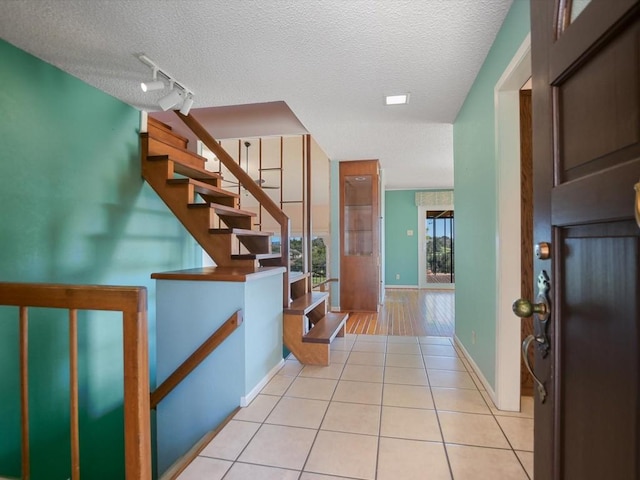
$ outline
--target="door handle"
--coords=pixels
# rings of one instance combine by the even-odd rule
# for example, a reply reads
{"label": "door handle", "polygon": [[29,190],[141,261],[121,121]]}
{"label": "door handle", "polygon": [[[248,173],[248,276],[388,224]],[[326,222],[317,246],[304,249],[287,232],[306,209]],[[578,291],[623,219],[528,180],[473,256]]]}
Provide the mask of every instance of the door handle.
{"label": "door handle", "polygon": [[536,344],[543,358],[547,356],[550,347],[548,335],[547,334],[548,322],[551,312],[551,308],[549,300],[548,293],[550,287],[549,278],[545,270],[542,270],[537,279],[538,293],[535,304],[525,299],[519,299],[514,302],[512,308],[516,316],[523,318],[534,316],[534,327]]}
{"label": "door handle", "polygon": [[535,304],[525,299],[519,299],[514,302],[512,307],[516,316],[523,318],[534,317],[534,334],[527,336],[523,341],[521,350],[523,359],[525,366],[531,375],[535,383],[541,404],[545,402],[547,394],[544,384],[540,380],[535,374],[530,364],[528,352],[532,343],[535,343],[542,358],[547,357],[550,347],[549,338],[547,333],[548,323],[551,312],[551,307],[548,294],[550,287],[549,277],[545,270],[542,270],[537,278],[538,293]]}
{"label": "door handle", "polygon": [[538,391],[541,403],[544,403],[546,398],[547,393],[543,383],[538,379],[530,365],[528,353],[529,348],[532,342],[536,341],[536,337],[534,335],[530,335],[525,338],[522,344],[522,355],[525,366],[529,372],[535,383]]}
{"label": "door handle", "polygon": [[523,318],[527,318],[535,314],[544,316],[548,316],[548,304],[544,302],[532,304],[532,303],[525,299],[517,299],[513,304],[512,308],[516,316]]}

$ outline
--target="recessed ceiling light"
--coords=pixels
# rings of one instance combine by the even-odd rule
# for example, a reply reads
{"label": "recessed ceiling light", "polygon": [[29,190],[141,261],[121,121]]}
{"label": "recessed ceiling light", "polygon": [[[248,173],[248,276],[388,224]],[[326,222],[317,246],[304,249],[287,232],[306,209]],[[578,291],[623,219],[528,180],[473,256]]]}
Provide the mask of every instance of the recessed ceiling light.
{"label": "recessed ceiling light", "polygon": [[408,102],[409,94],[400,94],[398,95],[389,95],[385,97],[385,104],[388,105],[394,105],[407,104]]}

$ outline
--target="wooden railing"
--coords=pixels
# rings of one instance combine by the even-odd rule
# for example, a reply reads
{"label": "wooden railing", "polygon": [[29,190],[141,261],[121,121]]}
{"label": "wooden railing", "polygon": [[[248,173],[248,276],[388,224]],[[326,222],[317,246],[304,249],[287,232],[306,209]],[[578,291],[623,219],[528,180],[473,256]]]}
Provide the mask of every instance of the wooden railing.
{"label": "wooden railing", "polygon": [[191,115],[182,115],[177,109],[175,112],[192,131],[216,156],[220,161],[238,181],[261,205],[273,218],[280,226],[281,256],[281,261],[280,265],[285,266],[286,270],[284,276],[283,307],[289,306],[289,249],[290,227],[290,219],[277,204],[226,151],[198,121]]}
{"label": "wooden railing", "polygon": [[121,311],[123,315],[125,460],[126,480],[151,480],[151,459],[147,314],[147,296],[145,287],[130,287],[8,283],[0,282],[0,305],[19,307],[21,420],[22,480],[28,480],[30,476],[28,378],[28,307],[57,308],[69,310],[70,366],[70,396],[72,480],[78,480],[80,472],[79,455],[78,407],[78,369],[77,310]]}
{"label": "wooden railing", "polygon": [[329,278],[325,280],[316,284],[312,284],[312,289],[316,289],[321,292],[323,292],[327,291],[327,286],[328,288],[329,283],[336,282],[336,283],[339,281],[338,278]]}
{"label": "wooden railing", "polygon": [[228,319],[206,340],[202,344],[192,355],[188,358],[151,394],[150,401],[150,408],[155,409],[159,402],[163,399],[198,366],[232,333],[243,323],[242,311],[237,311]]}

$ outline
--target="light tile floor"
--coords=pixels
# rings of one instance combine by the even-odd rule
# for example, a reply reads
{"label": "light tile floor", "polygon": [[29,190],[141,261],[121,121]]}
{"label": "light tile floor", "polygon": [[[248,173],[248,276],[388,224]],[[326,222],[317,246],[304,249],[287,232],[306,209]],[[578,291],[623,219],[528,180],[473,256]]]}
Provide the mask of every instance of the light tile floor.
{"label": "light tile floor", "polygon": [[485,479],[524,480],[533,478],[533,404],[531,398],[522,397],[522,412],[504,412],[497,410],[475,374],[449,338],[349,335],[332,343],[330,367],[303,366],[294,359],[287,359],[284,366],[248,407],[240,410],[181,475],[180,480],[340,480],[360,479],[365,480],[481,480]]}

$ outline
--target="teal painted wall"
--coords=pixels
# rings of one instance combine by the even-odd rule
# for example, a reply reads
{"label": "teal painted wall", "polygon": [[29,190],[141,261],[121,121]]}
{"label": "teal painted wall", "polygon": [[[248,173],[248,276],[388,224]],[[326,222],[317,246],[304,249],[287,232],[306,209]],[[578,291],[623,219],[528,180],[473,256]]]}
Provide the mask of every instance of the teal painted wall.
{"label": "teal painted wall", "polygon": [[[386,192],[385,209],[385,281],[387,288],[395,285],[412,286],[418,287],[418,274],[419,264],[418,248],[420,231],[418,233],[418,209],[415,203],[415,196],[416,190],[394,190]],[[406,230],[413,230],[414,236],[408,236]],[[400,274],[400,279],[396,279],[396,274]]]}
{"label": "teal painted wall", "polygon": [[[496,326],[496,237],[497,233],[496,204],[496,168],[494,110],[494,87],[530,30],[529,0],[515,0],[473,85],[458,115],[453,127],[456,234],[456,304],[456,335],[473,358],[491,385],[495,388]],[[476,344],[471,344],[472,331],[476,332]]]}
{"label": "teal painted wall", "polygon": [[[150,278],[151,272],[200,266],[200,251],[149,186],[140,179],[138,129],[140,112],[108,95],[0,40],[0,197],[2,201],[2,226],[0,230],[0,281],[141,285],[148,287],[152,370],[155,364],[155,290]],[[83,478],[99,479],[123,478],[121,320],[117,314],[82,313],[79,336],[80,353],[81,455]],[[30,325],[30,404],[32,479],[65,479],[69,477],[68,386],[68,348],[66,312],[32,310]],[[20,475],[20,450],[17,309],[5,307],[0,309],[0,477]]]}

